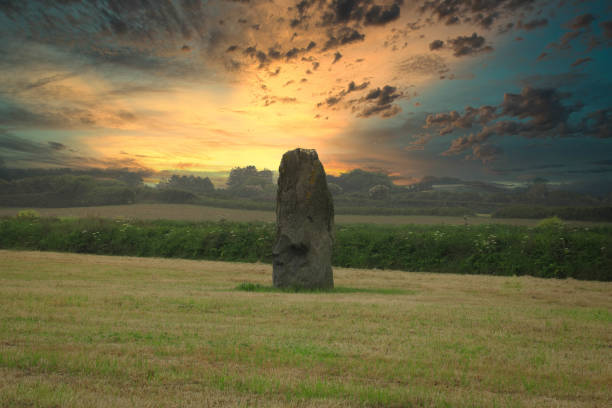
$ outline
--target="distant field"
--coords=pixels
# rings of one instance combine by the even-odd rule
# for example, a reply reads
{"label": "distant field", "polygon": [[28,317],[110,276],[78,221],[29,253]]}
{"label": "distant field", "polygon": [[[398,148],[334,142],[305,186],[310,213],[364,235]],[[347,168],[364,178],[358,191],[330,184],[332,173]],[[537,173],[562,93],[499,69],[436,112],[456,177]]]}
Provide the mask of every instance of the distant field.
{"label": "distant field", "polygon": [[612,404],[612,284],[569,280],[547,280],[525,277],[500,277],[342,269],[334,270],[337,287],[368,290],[339,293],[263,293],[235,291],[241,281],[270,285],[272,268],[268,265],[29,252],[0,251],[0,407],[262,406],[341,407],[358,406],[485,407],[604,407]]}
{"label": "distant field", "polygon": [[[69,217],[79,217],[126,218],[147,220],[152,219],[184,220],[193,221],[216,221],[223,219],[230,221],[245,222],[252,221],[275,222],[275,216],[273,212],[251,210],[227,209],[194,205],[178,204],[134,204],[126,205],[87,207],[55,208],[36,208],[35,210],[44,216]],[[464,225],[466,221],[465,217],[443,216],[386,216],[364,215],[336,215],[334,221],[338,224],[362,223],[367,224],[428,224]],[[467,223],[471,225],[492,224],[503,224],[533,226],[538,224],[538,219],[493,219],[485,215],[467,217]],[[22,208],[12,208],[0,207],[0,216],[15,216]],[[578,225],[592,225],[600,223],[573,221],[568,221],[569,224]]]}

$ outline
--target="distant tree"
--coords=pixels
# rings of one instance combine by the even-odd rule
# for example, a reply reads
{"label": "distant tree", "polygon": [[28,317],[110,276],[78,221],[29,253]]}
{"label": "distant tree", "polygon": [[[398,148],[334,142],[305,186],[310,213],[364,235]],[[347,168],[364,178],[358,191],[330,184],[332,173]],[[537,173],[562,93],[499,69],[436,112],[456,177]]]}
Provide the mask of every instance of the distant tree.
{"label": "distant tree", "polygon": [[162,189],[169,189],[186,191],[198,194],[206,194],[214,192],[214,185],[208,177],[204,178],[197,176],[189,175],[191,176],[186,176],[172,175],[169,179],[164,182],[159,183],[158,187]]}
{"label": "distant tree", "polygon": [[231,169],[227,184],[229,190],[240,190],[247,186],[259,186],[263,189],[273,186],[273,175],[272,171],[265,169],[260,171],[259,172],[255,166],[249,166],[245,167],[238,167]]}
{"label": "distant tree", "polygon": [[128,186],[133,187],[137,187],[143,185],[143,179],[141,174],[139,173],[125,171],[127,172],[121,172],[117,177],[118,180],[123,182]]}
{"label": "distant tree", "polygon": [[390,177],[384,173],[370,172],[360,169],[356,169],[347,173],[343,173],[339,176],[328,176],[328,181],[338,185],[342,188],[344,192],[368,192],[369,189],[377,185],[382,185],[386,186],[390,189],[395,187]]}
{"label": "distant tree", "polygon": [[379,184],[380,185],[376,185],[369,189],[368,194],[370,198],[380,200],[385,199],[388,197],[390,189],[388,186]]}
{"label": "distant tree", "polygon": [[329,182],[331,183],[328,183],[328,188],[331,194],[333,195],[337,195],[342,194],[343,190],[338,184],[333,183]]}

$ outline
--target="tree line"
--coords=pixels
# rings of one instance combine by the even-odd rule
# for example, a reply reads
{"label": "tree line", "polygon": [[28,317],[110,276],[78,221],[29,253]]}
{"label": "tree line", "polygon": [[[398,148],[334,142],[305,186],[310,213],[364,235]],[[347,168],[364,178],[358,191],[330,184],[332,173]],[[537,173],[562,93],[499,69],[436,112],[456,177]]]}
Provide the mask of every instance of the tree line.
{"label": "tree line", "polygon": [[[145,179],[155,175],[144,171],[138,172],[122,169],[89,169],[85,170],[63,169],[14,169],[0,168],[0,206],[23,207],[59,207],[143,203],[184,203],[236,208],[272,210],[275,202],[276,188],[274,173],[266,169],[260,170],[253,166],[232,168],[225,186],[215,186],[209,177],[173,174],[155,184],[145,183]],[[427,177],[409,186],[397,185],[392,177],[384,173],[356,169],[336,176],[328,175],[328,183],[338,213],[375,214],[430,214],[465,215],[480,212],[492,213],[499,217],[541,218],[555,215],[567,219],[612,220],[612,196],[599,197],[553,188],[544,180],[535,180],[525,188],[509,190],[489,183],[464,181],[448,177]],[[450,186],[452,189],[439,189],[438,186]]]}

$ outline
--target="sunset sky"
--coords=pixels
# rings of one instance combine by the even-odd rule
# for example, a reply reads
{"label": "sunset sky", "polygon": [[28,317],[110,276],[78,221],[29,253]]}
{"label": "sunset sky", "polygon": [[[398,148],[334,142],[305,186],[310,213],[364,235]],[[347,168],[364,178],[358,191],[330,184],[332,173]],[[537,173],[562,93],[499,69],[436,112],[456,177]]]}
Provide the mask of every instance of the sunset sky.
{"label": "sunset sky", "polygon": [[555,182],[612,185],[612,1],[464,0],[302,0],[228,0],[224,1],[176,0],[2,0],[0,10],[0,164],[9,167],[123,167],[161,171],[217,172],[248,165],[277,170],[283,152],[296,147],[316,148],[328,173],[336,174],[355,168],[386,171],[405,184],[427,175],[460,177],[465,179],[518,182],[541,176]]}

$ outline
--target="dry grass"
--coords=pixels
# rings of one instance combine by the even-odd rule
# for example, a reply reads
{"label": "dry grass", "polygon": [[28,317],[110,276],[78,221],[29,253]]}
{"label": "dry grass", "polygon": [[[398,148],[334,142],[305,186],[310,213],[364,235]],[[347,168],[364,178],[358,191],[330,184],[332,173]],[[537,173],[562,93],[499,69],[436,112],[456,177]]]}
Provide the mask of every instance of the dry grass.
{"label": "dry grass", "polygon": [[[246,222],[258,221],[267,222],[275,222],[275,214],[271,211],[266,211],[231,209],[227,209],[185,204],[134,204],[126,205],[87,207],[57,208],[35,208],[37,212],[43,216],[66,217],[91,217],[141,219],[145,220],[158,219],[196,221],[217,221],[224,219],[229,221]],[[335,224],[389,224],[393,225],[412,224],[430,225],[435,224],[458,225],[464,225],[466,220],[462,217],[446,216],[391,216],[361,215],[335,215]],[[534,226],[538,224],[539,220],[529,219],[493,219],[486,215],[467,216],[467,222],[472,225],[488,224],[492,223],[499,224]],[[22,208],[0,208],[0,216],[15,216]],[[569,221],[568,224],[579,225],[601,225],[607,223],[601,223],[574,221]]]}
{"label": "dry grass", "polygon": [[242,281],[270,285],[270,265],[28,252],[0,251],[0,406],[12,407],[233,406],[453,406],[603,407],[612,404],[612,284],[569,280],[546,280],[524,277],[464,276],[372,270],[335,269],[336,286],[356,288],[400,289],[394,293],[253,293],[233,290]]}

